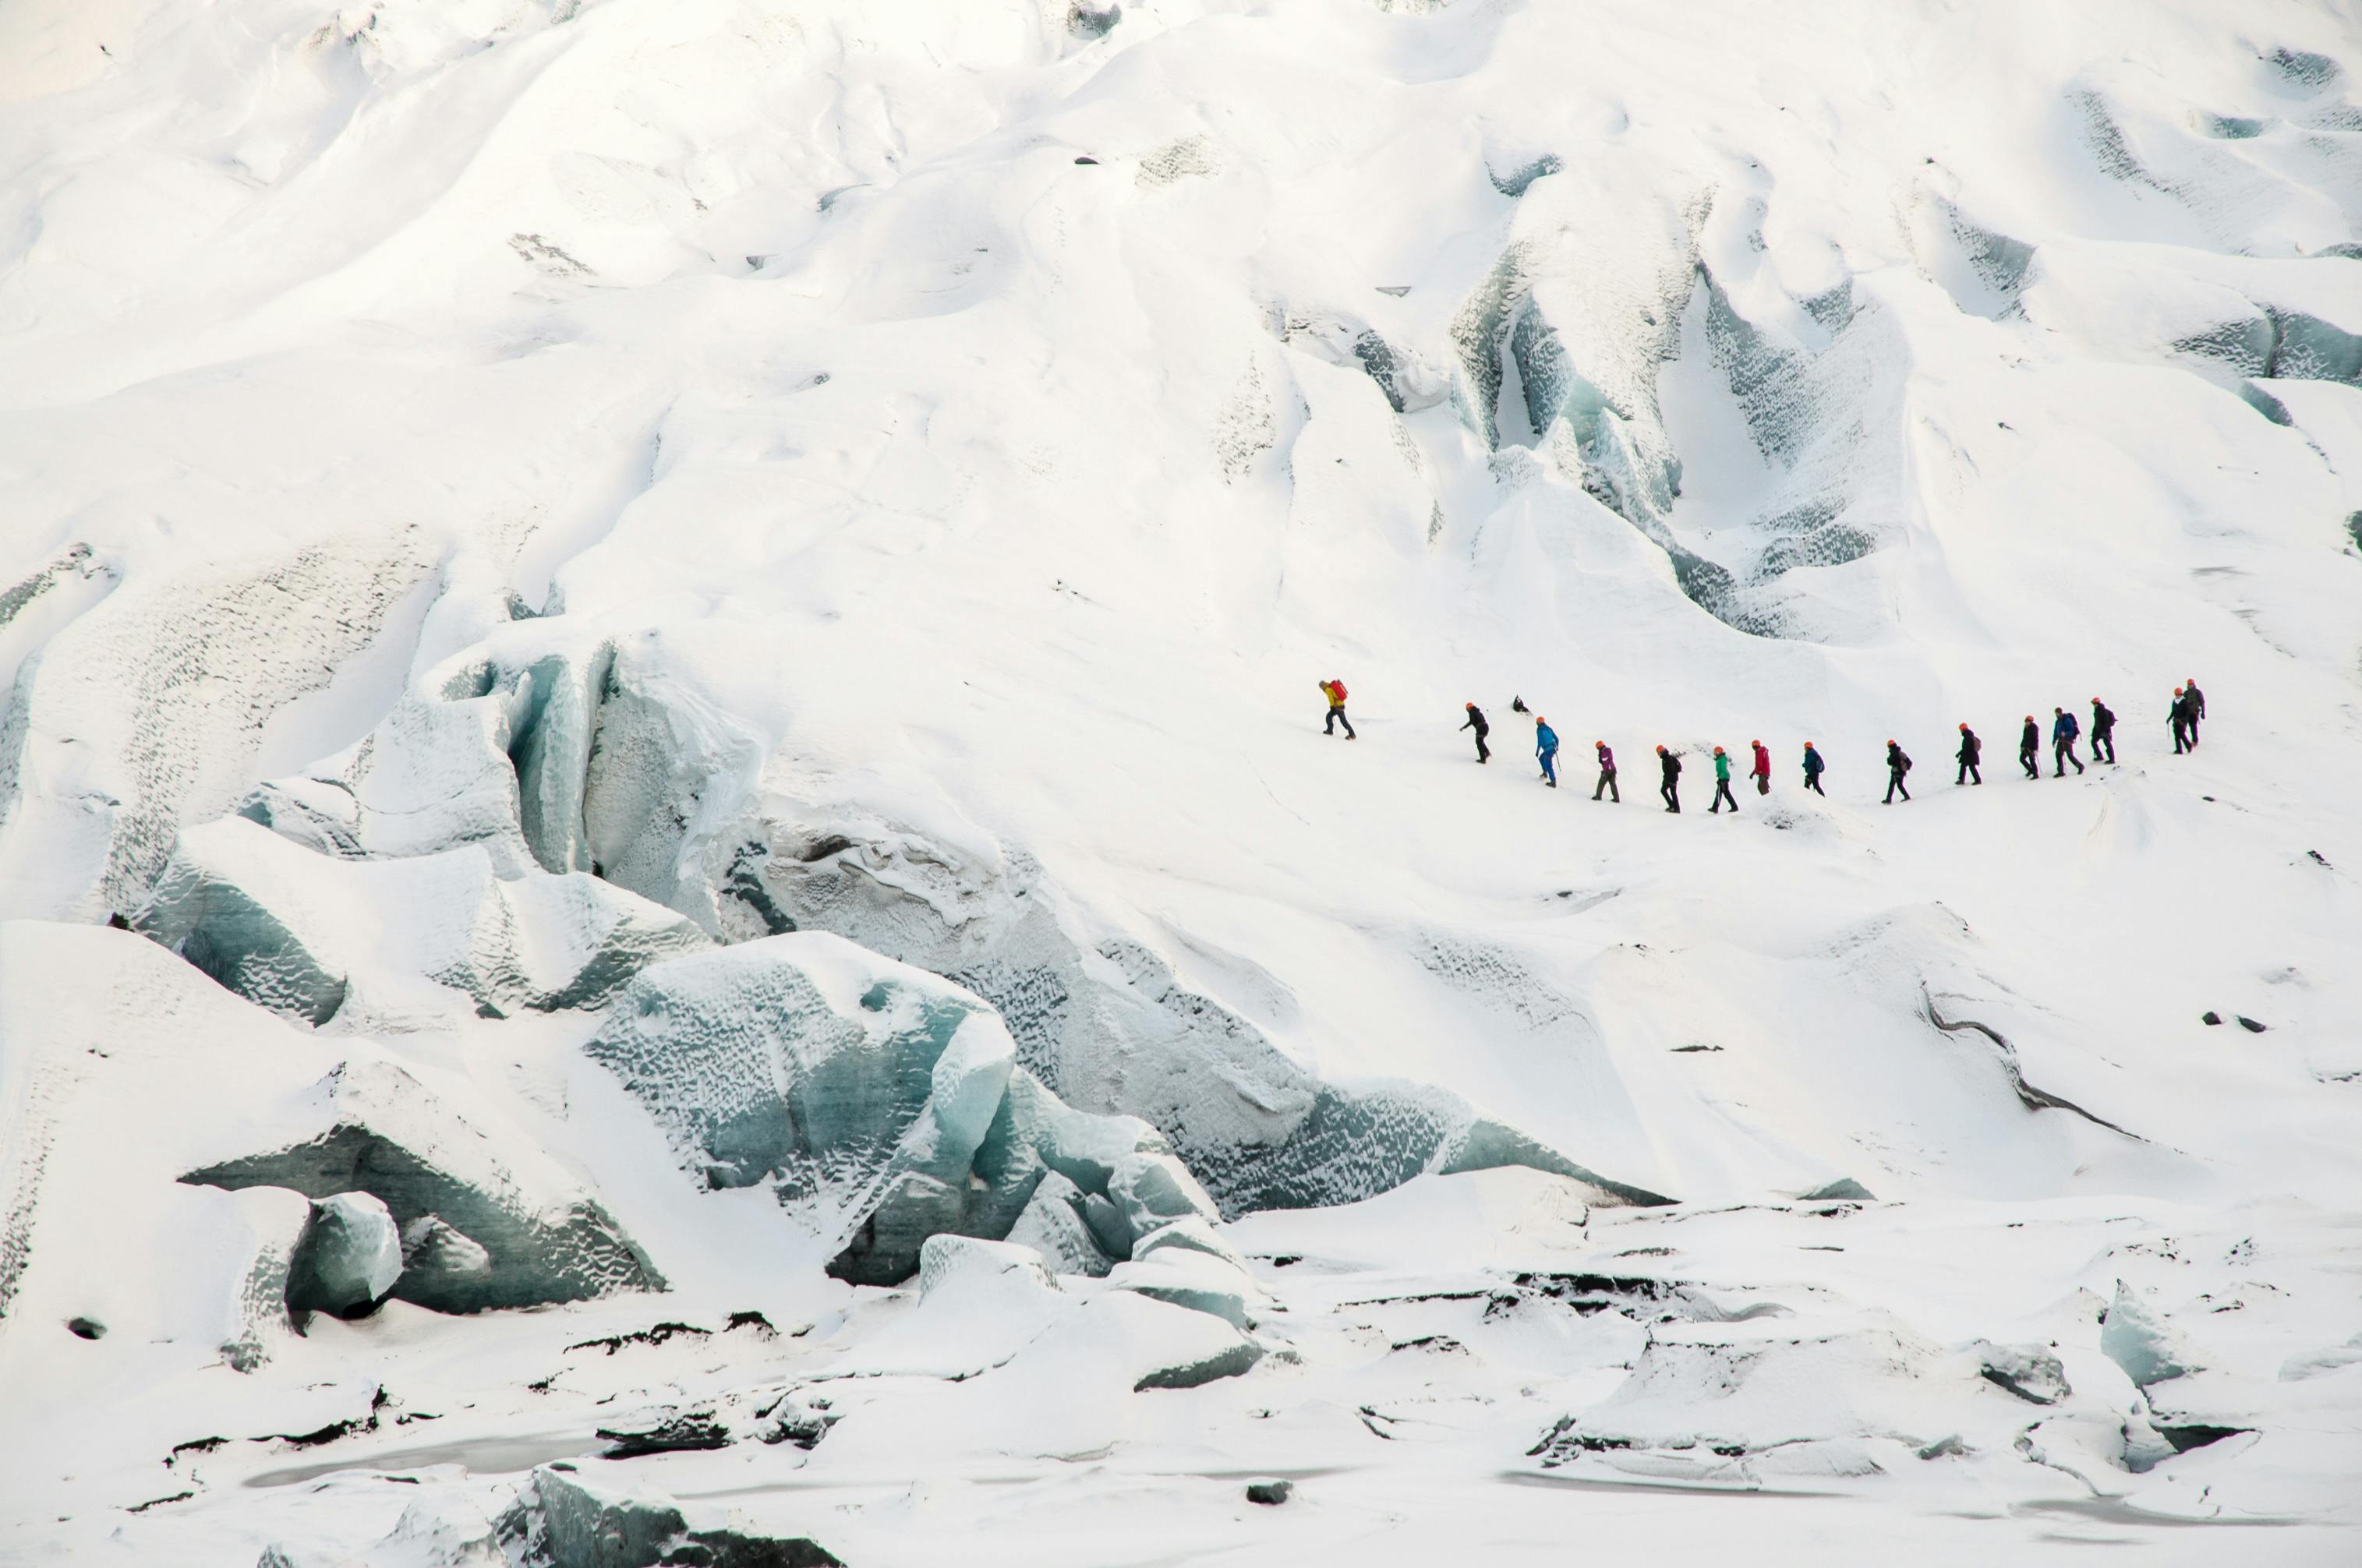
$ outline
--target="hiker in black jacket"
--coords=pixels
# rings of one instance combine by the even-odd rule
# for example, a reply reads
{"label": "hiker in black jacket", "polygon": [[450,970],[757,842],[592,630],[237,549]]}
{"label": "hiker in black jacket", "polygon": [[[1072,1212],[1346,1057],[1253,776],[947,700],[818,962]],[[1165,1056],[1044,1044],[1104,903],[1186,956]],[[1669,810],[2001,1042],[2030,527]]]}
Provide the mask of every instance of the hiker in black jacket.
{"label": "hiker in black jacket", "polygon": [[1961,739],[1957,759],[1960,769],[1955,784],[1969,783],[1973,776],[1974,784],[1981,785],[1981,778],[1978,764],[1981,754],[1981,741],[1967,723],[1962,722],[1959,727]]}
{"label": "hiker in black jacket", "polygon": [[2092,714],[2090,739],[2095,763],[2103,759],[2113,765],[2116,761],[2112,737],[2116,717],[2096,696],[2092,701]]}
{"label": "hiker in black jacket", "polygon": [[2175,688],[2174,697],[2168,713],[2174,742],[2174,752],[2178,755],[2194,748],[2195,740],[2185,688]]}
{"label": "hiker in black jacket", "polygon": [[1489,731],[1489,723],[1480,708],[1472,701],[1465,705],[1467,718],[1461,729],[1473,729],[1478,760],[1481,765],[1490,758],[1485,738]]}
{"label": "hiker in black jacket", "polygon": [[2020,755],[2021,764],[2029,779],[2039,779],[2038,760],[2040,742],[2040,729],[2034,716],[2027,715],[2021,736]]}
{"label": "hiker in black jacket", "polygon": [[2187,682],[2183,689],[2187,705],[2190,743],[2193,750],[2199,739],[2199,723],[2205,716],[2205,704],[2203,696],[2193,678]]}
{"label": "hiker in black jacket", "polygon": [[1681,808],[1678,798],[1678,778],[1682,769],[1679,758],[1661,743],[1656,749],[1661,761],[1661,795],[1666,802],[1666,810],[1678,814]]}
{"label": "hiker in black jacket", "polygon": [[1892,804],[1898,791],[1907,803],[1911,798],[1904,779],[1912,764],[1911,761],[1893,739],[1887,741],[1886,761],[1890,773],[1890,784],[1883,804]]}

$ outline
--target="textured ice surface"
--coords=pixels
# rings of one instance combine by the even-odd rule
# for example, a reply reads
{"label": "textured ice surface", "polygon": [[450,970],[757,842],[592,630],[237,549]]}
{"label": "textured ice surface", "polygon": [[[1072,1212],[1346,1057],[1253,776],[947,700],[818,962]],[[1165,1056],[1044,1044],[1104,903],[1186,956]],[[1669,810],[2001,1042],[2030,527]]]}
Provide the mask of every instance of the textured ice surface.
{"label": "textured ice surface", "polygon": [[[407,1073],[386,1062],[348,1062],[320,1084],[312,1115],[320,1130],[298,1143],[205,1166],[184,1174],[186,1182],[227,1188],[285,1187],[319,1200],[358,1190],[381,1200],[403,1230],[406,1251],[433,1238],[451,1260],[406,1265],[392,1295],[437,1310],[460,1312],[581,1299],[625,1289],[661,1289],[665,1283],[598,1201],[550,1174],[538,1179],[522,1175],[483,1133]],[[489,1257],[484,1268],[465,1266],[473,1255],[428,1230],[412,1242],[413,1227],[432,1217],[457,1230]]]}
{"label": "textured ice surface", "polygon": [[399,860],[357,861],[321,857],[242,817],[186,829],[151,901],[135,915],[134,927],[173,948],[231,991],[291,1017],[320,1026],[351,1007],[353,1019],[398,1019],[414,1010],[432,1014],[438,1003],[422,981],[459,992],[488,1014],[597,1006],[642,966],[661,957],[704,948],[709,941],[688,919],[584,873],[500,880],[490,854],[477,846]]}
{"label": "textured ice surface", "polygon": [[1210,1201],[1151,1127],[1134,1118],[1094,1116],[1071,1110],[1016,1065],[1016,1047],[994,1013],[958,987],[823,934],[798,932],[656,965],[633,981],[585,1049],[649,1108],[687,1168],[710,1190],[762,1185],[843,1245],[835,1269],[855,1281],[889,1284],[911,1275],[932,1234],[1007,1235],[1051,1169],[1108,1206],[1114,1232],[1100,1244],[1119,1256],[1150,1223],[1211,1210]]}
{"label": "textured ice surface", "polygon": [[[2351,17],[2304,0],[2106,0],[2025,14],[1900,0],[1822,27],[1760,5],[1138,4],[999,2],[436,0],[353,8],[14,0],[0,8],[0,1455],[11,1544],[41,1562],[369,1561],[414,1497],[495,1509],[521,1467],[703,1412],[744,1442],[630,1462],[678,1498],[721,1491],[857,1562],[1212,1560],[1363,1554],[1509,1563],[1568,1541],[1612,1557],[2021,1562],[2122,1541],[2144,1560],[2350,1561],[2356,1047],[2350,889],[2362,409],[2352,371],[2362,197]],[[884,1266],[981,1213],[1067,1273],[848,1286],[763,1180],[727,1191],[579,1047],[610,1018],[481,997],[478,916],[588,876],[731,942],[828,930],[961,983],[1001,1013],[1011,1040],[895,1096],[855,1265]],[[546,1224],[594,1198],[675,1287],[455,1319],[394,1299],[364,1322],[282,1321],[301,1192],[174,1178],[325,1135],[319,1080],[344,1059],[398,1068],[474,1128]],[[179,841],[234,811],[312,858],[220,963],[327,1025],[292,1025],[105,918],[134,915]],[[1919,754],[2097,693],[2127,716],[2121,766],[1874,806],[1884,737]],[[1738,820],[1655,813],[1632,761],[1762,735],[1781,767]],[[457,1204],[402,1216],[406,1288],[456,1299],[512,1267],[513,1239]],[[1510,693],[1627,758],[1625,808],[1534,785],[1506,713]],[[2117,1279],[2205,1365],[2143,1390],[2101,1346]],[[1206,1274],[1207,1240],[1250,1256],[1253,1330],[1107,1283]],[[1165,1143],[1222,1210],[1374,1193],[1364,1206],[1164,1219]],[[2157,713],[2193,672],[2216,703],[2202,751],[2171,757]],[[517,955],[518,996],[559,998],[597,941]],[[1359,742],[1319,736],[1318,675],[1352,684]],[[1497,721],[1489,769],[1450,729],[1473,697]],[[1827,800],[1795,789],[1805,736],[1833,762]],[[1248,1509],[1246,1476],[1297,1479],[1287,1509]],[[1562,1416],[1599,1447],[1522,1457]],[[350,896],[356,868],[418,895],[399,906]],[[1791,1497],[1635,1491],[1656,1479]]]}
{"label": "textured ice surface", "polygon": [[1083,1213],[1087,1196],[1066,1176],[1054,1170],[1044,1175],[1006,1237],[1009,1242],[1032,1247],[1054,1273],[1102,1277],[1112,1267],[1116,1259],[1101,1245]]}
{"label": "textured ice surface", "polygon": [[[762,866],[762,880],[798,927],[834,932],[907,962],[948,975],[999,1010],[1015,1041],[1019,1062],[1072,1104],[1141,1116],[1158,1127],[1227,1215],[1261,1208],[1355,1201],[1421,1173],[1521,1163],[1595,1181],[1606,1201],[1661,1201],[1647,1190],[1595,1174],[1558,1151],[1475,1110],[1448,1090],[1418,1085],[1323,1083],[1275,1046],[1257,1025],[1219,1000],[1184,985],[1166,959],[1138,942],[1109,938],[1091,949],[1069,938],[1041,890],[1038,868],[1021,855],[989,860],[875,822],[781,840]],[[1103,1190],[1104,1175],[1083,1183]]]}
{"label": "textured ice surface", "polygon": [[[39,908],[88,921],[138,906],[171,852],[180,824],[204,821],[232,807],[247,790],[267,723],[279,709],[329,683],[338,666],[370,644],[399,601],[431,571],[423,537],[407,528],[380,538],[319,544],[248,571],[225,569],[165,587],[126,587],[49,640],[38,662],[24,668],[0,718],[0,886],[19,888],[18,912],[37,907],[18,869],[49,861]],[[24,791],[19,785],[64,766],[81,781],[72,792]]]}
{"label": "textured ice surface", "polygon": [[538,1467],[519,1491],[517,1500],[497,1521],[498,1537],[511,1562],[527,1568],[657,1568],[661,1564],[698,1564],[704,1568],[828,1568],[840,1561],[809,1538],[756,1536],[719,1521],[693,1524],[682,1504],[622,1476],[595,1478],[571,1465]]}

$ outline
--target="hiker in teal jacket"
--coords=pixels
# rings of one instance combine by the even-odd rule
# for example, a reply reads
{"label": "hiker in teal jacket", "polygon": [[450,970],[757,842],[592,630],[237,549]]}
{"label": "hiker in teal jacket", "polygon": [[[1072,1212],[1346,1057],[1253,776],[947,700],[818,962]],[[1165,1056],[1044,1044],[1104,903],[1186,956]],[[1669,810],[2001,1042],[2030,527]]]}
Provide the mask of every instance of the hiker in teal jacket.
{"label": "hiker in teal jacket", "polygon": [[1555,768],[1555,757],[1560,740],[1542,717],[1536,715],[1536,753],[1540,762],[1543,781],[1551,787],[1556,787]]}
{"label": "hiker in teal jacket", "polygon": [[1716,791],[1709,814],[1718,814],[1724,803],[1727,803],[1735,814],[1738,808],[1736,800],[1730,789],[1730,760],[1724,748],[1716,746],[1713,754],[1716,781]]}

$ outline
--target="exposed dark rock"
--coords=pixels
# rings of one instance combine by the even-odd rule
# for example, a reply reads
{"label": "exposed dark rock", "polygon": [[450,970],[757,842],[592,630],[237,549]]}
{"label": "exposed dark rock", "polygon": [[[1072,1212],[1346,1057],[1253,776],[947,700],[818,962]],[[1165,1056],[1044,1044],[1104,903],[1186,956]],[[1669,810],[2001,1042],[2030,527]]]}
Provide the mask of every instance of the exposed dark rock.
{"label": "exposed dark rock", "polygon": [[1293,1484],[1290,1480],[1284,1478],[1249,1483],[1245,1490],[1246,1499],[1252,1503],[1269,1506],[1276,1506],[1287,1502],[1293,1491]]}
{"label": "exposed dark rock", "polygon": [[2193,1423],[2179,1425],[2158,1424],[2157,1429],[2177,1453],[2188,1452],[2252,1430],[2245,1428]]}
{"label": "exposed dark rock", "polygon": [[88,1341],[95,1341],[104,1337],[108,1331],[105,1323],[97,1320],[84,1316],[77,1316],[69,1320],[66,1325],[70,1332],[82,1339]]}
{"label": "exposed dark rock", "polygon": [[2245,1015],[2235,1015],[2237,1023],[2244,1028],[2252,1033],[2265,1032],[2267,1025]]}
{"label": "exposed dark rock", "polygon": [[2072,1394],[2060,1360],[2052,1351],[2038,1345],[1998,1345],[1986,1341],[1972,1347],[1980,1356],[1980,1374],[1985,1379],[2020,1398],[2039,1405],[2057,1404]]}
{"label": "exposed dark rock", "polygon": [[1564,167],[1562,159],[1554,154],[1544,154],[1505,170],[1495,169],[1488,164],[1486,170],[1488,179],[1496,190],[1503,195],[1514,199],[1522,196],[1535,181],[1557,172]]}
{"label": "exposed dark rock", "polygon": [[709,1409],[682,1412],[667,1411],[647,1421],[631,1425],[596,1428],[596,1435],[609,1444],[604,1456],[611,1459],[624,1459],[667,1452],[707,1450],[727,1447],[732,1440],[729,1431]]}
{"label": "exposed dark rock", "polygon": [[1935,1026],[1947,1034],[1969,1031],[1983,1036],[1999,1049],[2007,1077],[2019,1100],[2030,1110],[2060,1109],[2119,1135],[2144,1142],[2136,1135],[2069,1101],[2029,1085],[2023,1077],[2014,1047],[1993,1028],[1974,1020],[1951,1021],[1945,1019],[1929,994],[1926,1000],[1926,1014]]}
{"label": "exposed dark rock", "polygon": [[567,1352],[599,1348],[611,1357],[625,1344],[660,1345],[678,1335],[689,1335],[702,1339],[711,1336],[712,1331],[681,1322],[668,1321],[656,1324],[646,1329],[621,1334],[590,1339],[565,1346]]}

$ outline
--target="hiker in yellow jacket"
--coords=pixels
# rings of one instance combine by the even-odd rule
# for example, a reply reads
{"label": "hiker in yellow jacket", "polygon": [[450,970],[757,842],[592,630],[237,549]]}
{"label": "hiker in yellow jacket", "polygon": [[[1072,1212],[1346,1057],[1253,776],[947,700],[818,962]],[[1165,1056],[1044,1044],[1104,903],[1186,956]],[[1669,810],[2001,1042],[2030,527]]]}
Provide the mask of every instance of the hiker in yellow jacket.
{"label": "hiker in yellow jacket", "polygon": [[1342,724],[1348,740],[1358,739],[1345,711],[1347,690],[1341,679],[1332,677],[1318,684],[1328,701],[1328,721],[1324,728],[1324,734],[1334,734],[1337,724]]}

